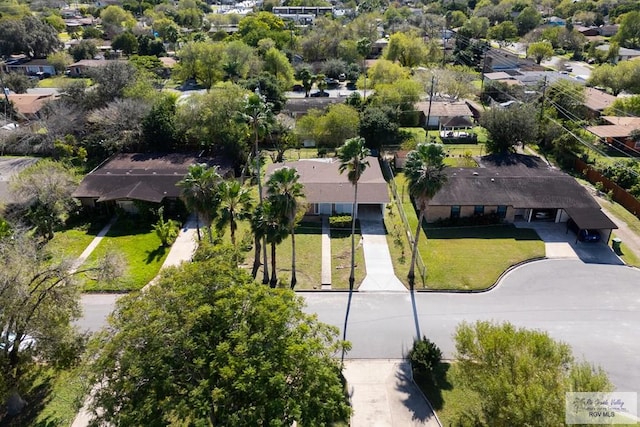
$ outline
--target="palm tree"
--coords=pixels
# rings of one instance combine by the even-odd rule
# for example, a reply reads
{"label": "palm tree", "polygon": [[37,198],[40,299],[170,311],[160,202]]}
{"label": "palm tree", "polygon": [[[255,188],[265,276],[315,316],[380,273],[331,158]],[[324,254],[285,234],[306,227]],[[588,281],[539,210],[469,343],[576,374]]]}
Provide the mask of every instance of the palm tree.
{"label": "palm tree", "polygon": [[[260,129],[266,127],[272,118],[271,109],[271,105],[266,102],[266,98],[259,93],[259,88],[257,88],[255,93],[246,97],[245,101],[243,117],[250,125],[253,129],[254,133],[254,150],[255,172],[258,186],[259,206],[263,205],[263,198],[261,179],[260,163],[261,157],[259,149],[259,137]],[[266,244],[263,244],[263,257],[264,273],[263,282],[266,283],[265,279],[268,279],[268,274],[266,270],[267,260]],[[254,267],[256,262],[254,259]]]}
{"label": "palm tree", "polygon": [[350,291],[352,290],[355,282],[355,225],[358,211],[357,196],[358,182],[364,172],[369,165],[366,157],[370,155],[369,149],[365,147],[365,141],[362,137],[357,137],[346,140],[343,146],[339,148],[338,155],[340,162],[339,170],[341,174],[347,171],[347,175],[349,180],[354,187],[354,200],[352,210],[351,245],[351,268],[349,280]]}
{"label": "palm tree", "polygon": [[276,255],[276,248],[286,237],[289,231],[289,229],[286,223],[286,219],[282,214],[278,208],[269,201],[265,201],[262,207],[264,216],[266,242],[271,245],[271,278],[269,282],[271,288],[275,288],[277,284]]}
{"label": "palm tree", "polygon": [[198,240],[201,240],[200,229],[200,218],[208,227],[208,233],[210,244],[213,240],[210,226],[212,221],[216,214],[218,201],[217,191],[217,186],[221,179],[217,166],[210,167],[204,163],[190,166],[187,175],[180,181],[176,185],[182,189],[182,197],[188,209],[196,214],[196,220]]}
{"label": "palm tree", "polygon": [[237,229],[237,221],[247,219],[252,209],[252,200],[251,195],[248,189],[240,184],[240,182],[234,179],[230,179],[221,182],[218,187],[219,205],[219,216],[217,225],[220,229],[224,227],[228,224],[230,228],[230,233],[232,245],[236,247],[235,233]]}
{"label": "palm tree", "polygon": [[302,210],[300,199],[304,197],[303,186],[299,181],[300,177],[295,169],[287,167],[283,167],[274,171],[269,178],[267,182],[267,196],[271,204],[286,221],[291,236],[292,250],[292,266],[291,289],[294,289],[297,282],[296,275],[295,229]]}
{"label": "palm tree", "polygon": [[444,164],[445,152],[441,144],[427,143],[422,143],[417,146],[415,150],[410,151],[407,156],[407,160],[405,166],[405,174],[408,181],[409,191],[415,202],[419,210],[419,218],[418,225],[413,243],[411,263],[408,277],[412,289],[415,277],[415,265],[417,253],[418,240],[421,233],[422,224],[426,211],[429,200],[439,191],[446,181],[446,176],[443,170],[445,166]]}
{"label": "palm tree", "polygon": [[[265,246],[266,244],[267,223],[264,211],[264,206],[258,206],[251,217],[251,229],[254,236],[254,262],[252,270],[252,277],[255,279],[261,264],[260,259],[260,253],[263,246],[261,242],[265,239]],[[267,284],[269,281],[269,275],[267,263],[265,258],[263,273],[263,284]]]}

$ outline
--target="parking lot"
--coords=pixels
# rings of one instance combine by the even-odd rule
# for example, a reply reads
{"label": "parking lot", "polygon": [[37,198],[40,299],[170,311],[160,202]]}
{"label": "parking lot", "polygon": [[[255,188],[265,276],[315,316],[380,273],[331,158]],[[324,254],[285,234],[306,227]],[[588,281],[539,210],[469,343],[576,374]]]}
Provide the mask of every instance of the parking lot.
{"label": "parking lot", "polygon": [[611,247],[609,242],[605,240],[607,236],[602,236],[602,240],[598,242],[581,242],[577,240],[576,235],[573,231],[567,230],[567,224],[551,222],[534,221],[532,222],[516,222],[515,225],[520,228],[531,228],[535,229],[540,238],[545,242],[545,250],[547,258],[579,259],[586,263],[610,264],[615,265],[624,265],[622,261],[614,252]]}

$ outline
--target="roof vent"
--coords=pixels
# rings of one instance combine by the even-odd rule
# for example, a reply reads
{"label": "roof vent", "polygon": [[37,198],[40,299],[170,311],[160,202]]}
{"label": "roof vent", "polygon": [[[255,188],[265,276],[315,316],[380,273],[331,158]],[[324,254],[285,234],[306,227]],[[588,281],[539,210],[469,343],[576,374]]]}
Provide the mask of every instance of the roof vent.
{"label": "roof vent", "polygon": [[477,176],[480,174],[477,172],[473,172],[473,176]]}
{"label": "roof vent", "polygon": [[495,179],[493,178],[491,178],[491,182],[495,182]]}

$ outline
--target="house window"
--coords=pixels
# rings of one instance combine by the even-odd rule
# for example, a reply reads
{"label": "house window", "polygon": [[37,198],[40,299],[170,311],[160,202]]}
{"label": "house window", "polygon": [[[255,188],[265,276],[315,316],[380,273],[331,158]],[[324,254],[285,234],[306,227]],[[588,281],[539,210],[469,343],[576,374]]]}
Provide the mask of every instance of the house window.
{"label": "house window", "polygon": [[635,149],[640,149],[640,140],[638,141],[636,141],[635,144]]}
{"label": "house window", "polygon": [[474,207],[474,215],[483,215],[484,213],[484,206],[482,205],[477,205],[475,206]]}
{"label": "house window", "polygon": [[461,209],[459,205],[453,205],[455,206],[451,206],[451,209],[450,218],[455,219],[460,218],[460,213]]}
{"label": "house window", "polygon": [[503,219],[506,217],[507,207],[506,205],[499,205],[496,212],[498,217],[502,219]]}

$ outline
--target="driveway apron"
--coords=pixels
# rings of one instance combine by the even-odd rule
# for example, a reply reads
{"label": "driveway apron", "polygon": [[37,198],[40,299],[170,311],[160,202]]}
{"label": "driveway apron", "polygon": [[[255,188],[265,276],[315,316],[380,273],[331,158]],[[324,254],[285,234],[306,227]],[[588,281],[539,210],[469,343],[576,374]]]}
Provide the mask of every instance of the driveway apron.
{"label": "driveway apron", "polygon": [[360,224],[367,275],[358,289],[362,291],[409,292],[406,288],[395,275],[387,242],[386,235],[382,219],[382,215],[380,211],[361,209],[358,213]]}

